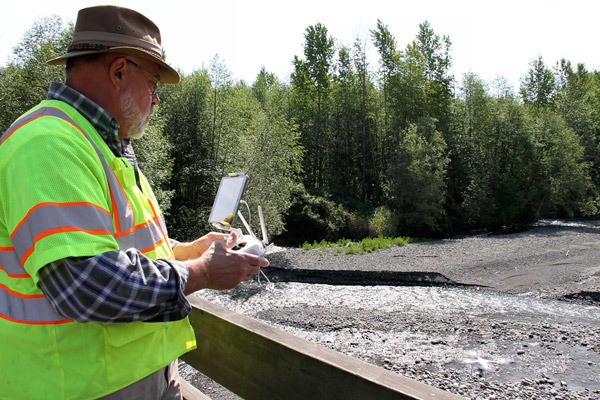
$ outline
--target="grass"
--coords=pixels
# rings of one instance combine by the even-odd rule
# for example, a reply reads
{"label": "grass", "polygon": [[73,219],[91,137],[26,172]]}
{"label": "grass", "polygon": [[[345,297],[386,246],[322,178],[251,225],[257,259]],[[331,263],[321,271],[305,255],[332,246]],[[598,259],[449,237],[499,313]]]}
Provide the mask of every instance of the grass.
{"label": "grass", "polygon": [[321,249],[332,249],[339,253],[346,254],[360,254],[369,253],[380,250],[386,249],[393,246],[401,246],[419,241],[417,239],[402,237],[391,238],[387,237],[379,237],[375,238],[365,238],[358,242],[352,241],[348,239],[342,239],[335,242],[328,242],[324,240],[320,242],[313,242],[312,244],[305,242],[301,247],[306,250]]}

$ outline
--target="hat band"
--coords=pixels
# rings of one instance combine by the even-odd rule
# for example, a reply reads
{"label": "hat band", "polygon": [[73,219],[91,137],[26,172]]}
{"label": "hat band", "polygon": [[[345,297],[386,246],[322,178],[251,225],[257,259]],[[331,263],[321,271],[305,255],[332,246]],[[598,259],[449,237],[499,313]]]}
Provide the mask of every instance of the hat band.
{"label": "hat band", "polygon": [[110,46],[101,45],[97,44],[89,44],[86,43],[82,44],[73,44],[68,47],[67,51],[68,53],[72,52],[87,51],[99,51],[109,49],[112,47]]}
{"label": "hat band", "polygon": [[119,49],[135,49],[139,51],[147,54],[157,59],[162,61],[162,57],[155,53],[145,48],[129,46],[125,47],[119,46],[109,46],[96,44],[82,43],[70,45],[67,50],[67,54],[69,53],[78,52],[101,51],[114,49],[117,53]]}
{"label": "hat band", "polygon": [[157,58],[162,59],[162,50],[160,45],[157,40],[149,36],[141,37],[133,37],[125,35],[106,32],[90,31],[81,31],[74,34],[72,42],[72,45],[93,45],[106,46],[104,49],[131,47],[141,49],[145,52],[152,55]]}

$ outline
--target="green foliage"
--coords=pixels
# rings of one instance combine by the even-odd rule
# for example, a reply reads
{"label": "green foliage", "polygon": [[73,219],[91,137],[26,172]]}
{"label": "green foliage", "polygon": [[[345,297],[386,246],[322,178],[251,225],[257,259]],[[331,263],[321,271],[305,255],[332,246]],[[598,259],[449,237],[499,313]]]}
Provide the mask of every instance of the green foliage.
{"label": "green foliage", "polygon": [[550,106],[554,105],[556,93],[556,80],[554,74],[545,65],[541,56],[530,63],[530,69],[525,77],[522,78],[520,92],[524,103],[533,105],[537,108]]}
{"label": "green foliage", "polygon": [[258,205],[262,206],[270,235],[277,235],[284,231],[283,215],[291,205],[291,192],[295,186],[302,159],[302,149],[299,143],[299,136],[295,126],[288,122],[283,115],[276,112],[277,108],[274,104],[270,104],[270,99],[265,103],[263,108],[256,97],[248,90],[240,87],[239,99],[243,99],[244,106],[240,105],[238,109],[247,108],[246,112],[249,118],[245,120],[243,127],[238,136],[238,147],[235,153],[238,157],[232,161],[230,165],[238,170],[246,172],[250,178],[245,198],[252,208],[252,219],[255,223],[252,229],[259,230],[258,219],[256,209]]}
{"label": "green foliage", "polygon": [[[498,82],[492,95],[486,83],[469,73],[459,83],[460,91],[454,95],[450,37],[437,35],[427,20],[420,25],[414,40],[401,50],[388,27],[379,20],[369,36],[380,57],[377,71],[371,71],[366,55],[367,43],[357,38],[353,45],[337,44],[322,23],[306,28],[303,58],[294,55],[289,85],[263,68],[252,85],[232,81],[230,72],[217,56],[207,68],[183,75],[179,85],[168,85],[161,89],[161,103],[151,120],[146,137],[134,143],[141,167],[154,188],[173,236],[181,240],[193,239],[211,228],[206,222],[220,178],[226,173],[242,171],[251,176],[245,198],[251,206],[252,229],[258,231],[256,206],[262,205],[271,238],[280,245],[325,240],[324,245],[346,238],[339,246],[348,252],[365,252],[384,247],[388,238],[403,235],[428,237],[447,235],[474,229],[492,229],[547,218],[599,217],[600,209],[600,73],[561,59],[553,73],[539,56],[522,79],[519,98],[506,83]],[[64,52],[73,31],[72,24],[65,28],[57,17],[37,21],[15,48],[13,57],[0,71],[0,123],[5,128],[24,111],[44,98],[50,81],[62,81],[62,68],[48,67],[44,61]],[[349,242],[366,237],[377,237],[363,242]]]}
{"label": "green foliage", "polygon": [[382,77],[384,88],[390,76],[394,75],[398,69],[400,54],[397,49],[397,44],[395,39],[387,26],[379,18],[377,21],[377,29],[370,31],[374,44],[378,51],[380,56],[380,74]]}
{"label": "green foliage", "polygon": [[477,77],[471,75],[466,78],[463,90],[463,101],[459,101],[460,122],[457,127],[456,139],[451,141],[450,154],[461,154],[460,159],[454,158],[453,171],[455,198],[460,199],[460,213],[463,217],[462,228],[477,229],[484,227],[495,228],[513,224],[530,222],[533,218],[535,200],[538,196],[535,184],[535,157],[530,129],[523,113],[523,109],[514,98],[509,96],[496,99],[491,97],[482,83]]}
{"label": "green foliage", "polygon": [[334,53],[334,42],[324,25],[317,23],[316,25],[310,26],[306,29],[304,50],[305,60],[301,60],[295,57],[294,62],[295,67],[292,77],[292,91],[291,112],[300,128],[300,143],[306,151],[303,162],[303,169],[305,173],[304,183],[308,188],[315,189],[324,187],[326,177],[325,170],[327,155],[330,149],[329,145],[330,131],[329,125],[330,89],[332,77],[332,61]]}
{"label": "green foliage", "polygon": [[449,118],[450,104],[452,100],[452,91],[453,77],[448,73],[452,62],[450,54],[451,42],[448,36],[441,37],[435,33],[429,22],[426,21],[419,25],[419,31],[413,44],[423,58],[424,62],[424,72],[425,109],[428,116],[436,120],[437,129],[441,131],[446,131],[449,123]]}
{"label": "green foliage", "polygon": [[424,119],[419,127],[412,125],[407,129],[402,131],[398,148],[390,159],[385,187],[390,209],[398,216],[399,224],[398,228],[400,233],[413,232],[419,234],[428,233],[437,233],[445,229],[446,217],[444,208],[445,192],[445,176],[448,160],[446,153],[446,144],[440,132],[436,131],[432,120]]}
{"label": "green foliage", "polygon": [[215,59],[210,71],[197,71],[188,76],[183,75],[182,82],[163,95],[163,104],[161,112],[165,121],[165,130],[172,145],[171,155],[174,161],[171,185],[174,191],[170,220],[174,237],[192,239],[202,232],[211,229],[207,221],[220,178],[229,172],[244,172],[251,177],[244,198],[252,208],[251,223],[255,231],[259,231],[256,209],[258,205],[262,206],[270,235],[276,235],[284,230],[283,216],[289,207],[292,187],[296,184],[302,158],[302,149],[298,144],[299,138],[295,126],[287,120],[282,108],[280,91],[284,90],[283,86],[264,71],[252,89],[241,83],[233,84],[228,77],[230,73]]}
{"label": "green foliage", "polygon": [[381,206],[376,208],[369,222],[369,231],[372,236],[381,237],[392,237],[396,235],[398,230],[399,220],[398,215],[388,208],[384,206]]}
{"label": "green foliage", "polygon": [[25,34],[22,41],[14,47],[12,58],[2,70],[0,78],[0,127],[3,131],[24,112],[38,103],[45,98],[51,81],[63,81],[63,72],[61,68],[46,65],[46,61],[65,52],[71,37],[73,28],[72,23],[65,28],[60,17],[49,17],[35,21],[33,25]]}
{"label": "green foliage", "polygon": [[[375,123],[380,126],[374,137],[377,149],[375,157],[376,165],[380,171],[379,181],[385,174],[386,162],[389,158],[396,141],[394,125],[398,124],[394,119],[395,114],[393,105],[397,102],[393,92],[398,79],[398,72],[403,54],[397,50],[397,46],[396,41],[389,29],[381,20],[377,20],[377,29],[370,31],[373,43],[377,49],[379,54],[379,70],[378,79],[380,92],[376,99]],[[383,196],[378,196],[374,203],[379,203]]]}
{"label": "green foliage", "polygon": [[168,223],[171,235],[181,240],[191,240],[206,231],[209,211],[215,194],[220,174],[215,171],[215,153],[213,146],[216,141],[212,125],[213,119],[210,112],[211,84],[206,71],[196,71],[188,76],[184,75],[178,85],[165,86],[161,94],[160,112],[164,123],[164,134],[172,146],[169,158],[173,159],[173,167],[169,186],[173,193]]}
{"label": "green foliage", "polygon": [[590,174],[596,188],[600,186],[600,86],[597,74],[589,73],[581,63],[575,71],[569,62],[563,59],[558,65],[559,79],[561,89],[556,100],[557,111],[562,115],[568,127],[574,130],[584,147],[584,161],[590,164]]}
{"label": "green foliage", "polygon": [[375,114],[375,89],[369,81],[366,69],[364,48],[357,42],[352,49],[340,48],[337,68],[338,74],[332,86],[331,97],[333,106],[330,113],[331,139],[326,156],[326,186],[333,200],[347,205],[364,203],[376,200],[381,191],[378,180],[377,165],[378,145],[375,138],[376,127]]}
{"label": "green foliage", "polygon": [[306,250],[322,249],[320,250],[332,249],[338,253],[349,254],[364,254],[386,249],[395,246],[401,246],[415,242],[418,240],[406,237],[378,237],[376,238],[366,238],[357,242],[346,239],[341,239],[335,242],[330,242],[323,240],[319,242],[315,241],[311,244],[306,241],[301,247]]}
{"label": "green foliage", "polygon": [[277,238],[279,243],[290,245],[297,245],[307,241],[318,240],[335,240],[352,235],[356,235],[356,227],[365,225],[365,229],[359,236],[366,237],[366,224],[357,223],[357,217],[340,205],[322,196],[310,195],[302,185],[297,185],[292,192],[292,203],[285,218],[286,231]]}
{"label": "green foliage", "polygon": [[174,191],[169,186],[171,178],[173,166],[173,160],[171,156],[171,150],[172,146],[164,135],[164,122],[159,108],[151,117],[150,123],[146,129],[146,133],[142,138],[132,141],[136,154],[139,167],[147,178],[152,188],[163,213],[168,218]]}
{"label": "green foliage", "polygon": [[583,161],[583,149],[576,134],[566,126],[564,119],[553,110],[550,104],[530,102],[524,106],[509,94],[496,98],[491,97],[480,80],[472,75],[465,78],[462,99],[456,102],[455,113],[457,121],[453,129],[458,129],[448,144],[451,156],[450,173],[454,211],[463,217],[461,229],[496,228],[530,222],[540,218],[571,218],[575,216],[589,216],[597,212],[594,186],[590,183],[589,164]]}
{"label": "green foliage", "polygon": [[560,218],[572,218],[578,215],[591,216],[586,214],[590,212],[594,213],[598,211],[590,208],[590,200],[588,195],[593,193],[593,187],[589,173],[589,164],[582,161],[584,150],[575,132],[567,127],[561,116],[549,111],[537,112],[533,118],[533,139],[538,161],[538,175],[535,183],[538,189],[539,213],[536,217],[542,216],[550,216]]}

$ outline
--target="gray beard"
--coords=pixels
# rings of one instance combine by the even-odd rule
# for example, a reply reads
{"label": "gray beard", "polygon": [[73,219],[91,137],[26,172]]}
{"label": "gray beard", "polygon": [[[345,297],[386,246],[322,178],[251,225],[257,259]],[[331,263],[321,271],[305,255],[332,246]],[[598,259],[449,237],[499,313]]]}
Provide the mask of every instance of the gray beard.
{"label": "gray beard", "polygon": [[123,112],[123,117],[125,121],[129,126],[129,129],[127,133],[127,138],[138,139],[144,136],[148,118],[144,117],[142,111],[134,104],[133,97],[131,94],[131,90],[127,90],[122,99],[121,104]]}

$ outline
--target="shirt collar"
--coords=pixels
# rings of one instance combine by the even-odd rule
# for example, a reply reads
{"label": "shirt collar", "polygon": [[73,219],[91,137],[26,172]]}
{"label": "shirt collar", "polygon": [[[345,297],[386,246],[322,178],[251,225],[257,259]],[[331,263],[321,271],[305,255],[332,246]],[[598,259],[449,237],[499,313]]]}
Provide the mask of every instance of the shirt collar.
{"label": "shirt collar", "polygon": [[48,94],[48,99],[62,101],[70,105],[87,119],[94,127],[116,156],[122,156],[122,144],[118,137],[118,133],[120,126],[116,119],[109,113],[96,103],[84,95],[63,83],[57,82],[52,82]]}

